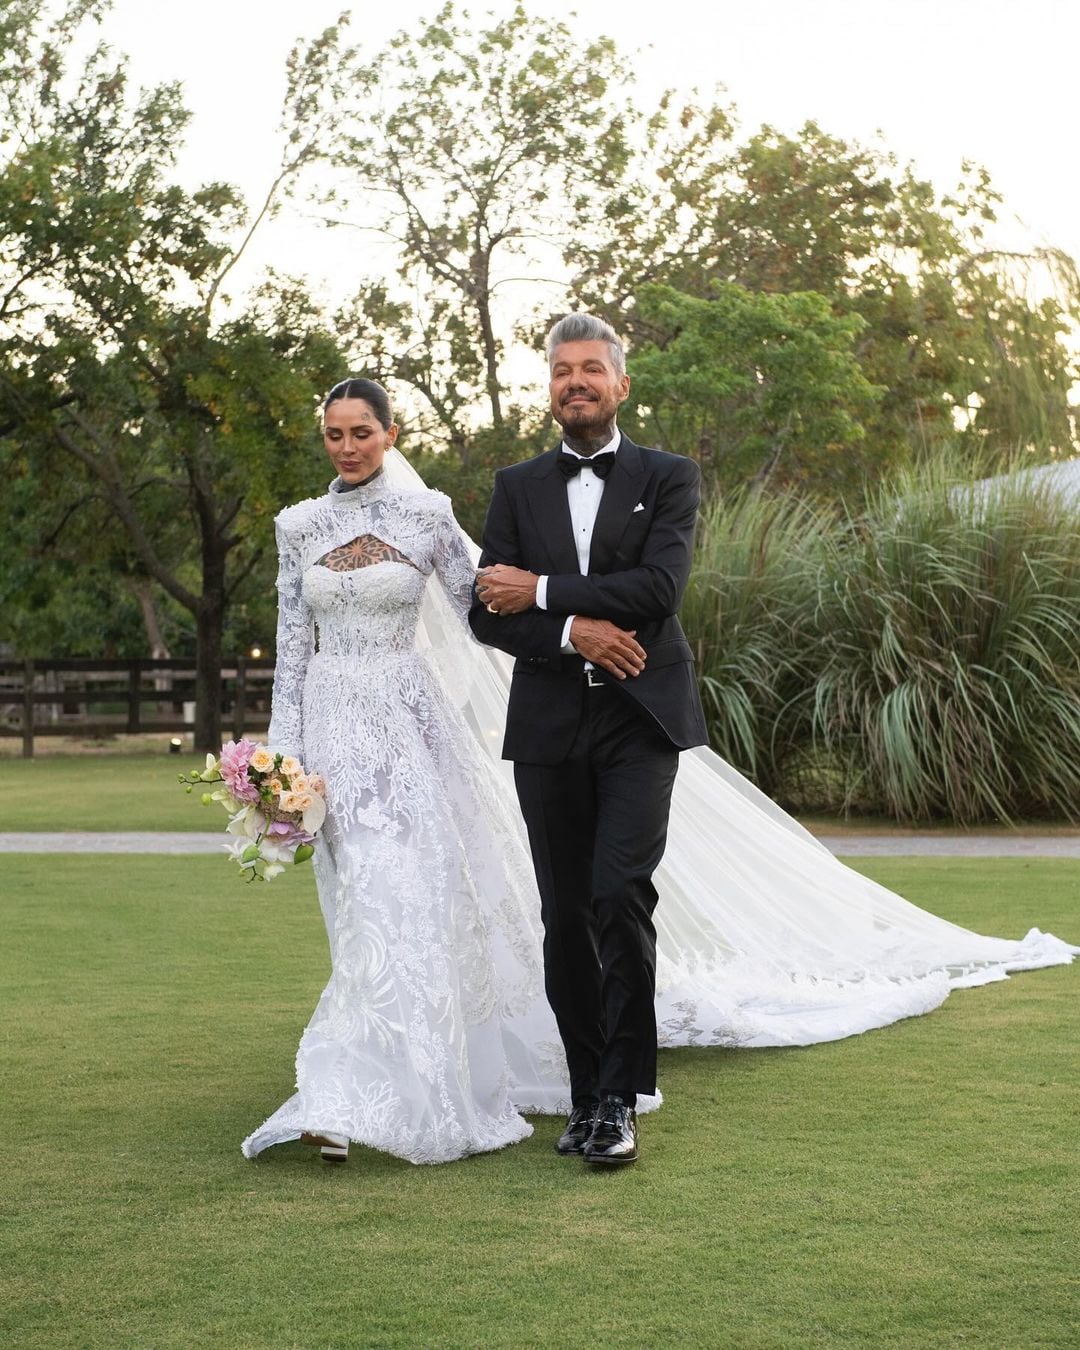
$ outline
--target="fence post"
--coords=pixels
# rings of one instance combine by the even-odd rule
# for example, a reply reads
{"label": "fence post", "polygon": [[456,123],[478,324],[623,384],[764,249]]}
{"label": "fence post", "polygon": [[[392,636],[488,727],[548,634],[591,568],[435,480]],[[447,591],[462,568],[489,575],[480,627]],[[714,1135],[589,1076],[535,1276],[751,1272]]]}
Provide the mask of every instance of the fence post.
{"label": "fence post", "polygon": [[137,659],[129,663],[128,696],[128,719],[127,730],[128,734],[137,734],[140,729],[140,716],[141,702],[139,698],[141,682],[141,665]]}
{"label": "fence post", "polygon": [[33,757],[34,749],[34,701],[33,697],[35,673],[33,660],[25,660],[24,665],[23,706],[23,735],[22,754],[24,758]]}
{"label": "fence post", "polygon": [[234,740],[240,741],[243,736],[246,713],[246,658],[243,654],[237,658],[234,706]]}

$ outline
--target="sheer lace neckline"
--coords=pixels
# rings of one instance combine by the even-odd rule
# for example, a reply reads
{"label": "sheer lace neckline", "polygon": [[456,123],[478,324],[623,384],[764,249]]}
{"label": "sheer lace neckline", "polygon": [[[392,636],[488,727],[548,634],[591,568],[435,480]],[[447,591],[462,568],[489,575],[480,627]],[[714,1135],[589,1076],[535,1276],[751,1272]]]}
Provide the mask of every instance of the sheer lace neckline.
{"label": "sheer lace neckline", "polygon": [[328,494],[329,502],[334,508],[345,511],[361,506],[366,506],[378,501],[385,500],[393,491],[386,482],[385,475],[381,474],[374,481],[356,486],[346,491],[339,491],[340,477],[336,479],[329,485]]}

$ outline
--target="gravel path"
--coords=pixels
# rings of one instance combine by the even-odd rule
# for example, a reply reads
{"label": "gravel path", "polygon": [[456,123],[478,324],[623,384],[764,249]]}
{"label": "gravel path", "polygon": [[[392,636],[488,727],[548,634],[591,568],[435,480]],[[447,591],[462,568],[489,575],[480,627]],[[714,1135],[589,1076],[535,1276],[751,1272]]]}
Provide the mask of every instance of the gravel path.
{"label": "gravel path", "polygon": [[0,852],[43,853],[95,853],[111,854],[134,853],[174,854],[212,854],[220,851],[225,840],[224,831],[210,833],[170,832],[88,832],[48,833],[42,832],[0,833]]}
{"label": "gravel path", "polygon": [[[822,841],[836,855],[851,856],[1030,857],[1080,859],[1080,835],[928,834],[885,835],[861,834],[826,836]],[[219,854],[225,839],[224,833],[112,833],[96,832],[74,833],[0,833],[0,853],[90,853]]]}
{"label": "gravel path", "polygon": [[1080,858],[1080,836],[976,834],[964,835],[914,834],[906,835],[853,834],[823,836],[822,841],[834,854],[848,856],[878,856],[1003,857]]}

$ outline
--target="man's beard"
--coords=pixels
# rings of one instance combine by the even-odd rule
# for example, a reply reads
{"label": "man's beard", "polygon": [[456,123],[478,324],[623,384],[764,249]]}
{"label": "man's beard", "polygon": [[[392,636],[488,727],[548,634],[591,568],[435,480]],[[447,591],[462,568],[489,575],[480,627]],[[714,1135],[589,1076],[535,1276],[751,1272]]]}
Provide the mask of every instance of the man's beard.
{"label": "man's beard", "polygon": [[610,426],[614,415],[614,410],[607,410],[599,401],[572,408],[560,406],[554,418],[566,432],[575,435],[589,435],[603,430]]}

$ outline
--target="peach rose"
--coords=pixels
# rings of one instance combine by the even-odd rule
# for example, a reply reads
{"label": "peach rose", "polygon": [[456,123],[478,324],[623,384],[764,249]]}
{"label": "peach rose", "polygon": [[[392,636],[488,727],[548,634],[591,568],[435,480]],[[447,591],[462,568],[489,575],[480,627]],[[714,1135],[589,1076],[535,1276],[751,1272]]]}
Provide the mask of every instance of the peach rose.
{"label": "peach rose", "polygon": [[266,747],[260,746],[253,752],[250,761],[250,766],[258,772],[263,773],[267,772],[273,768],[274,762],[274,757]]}

